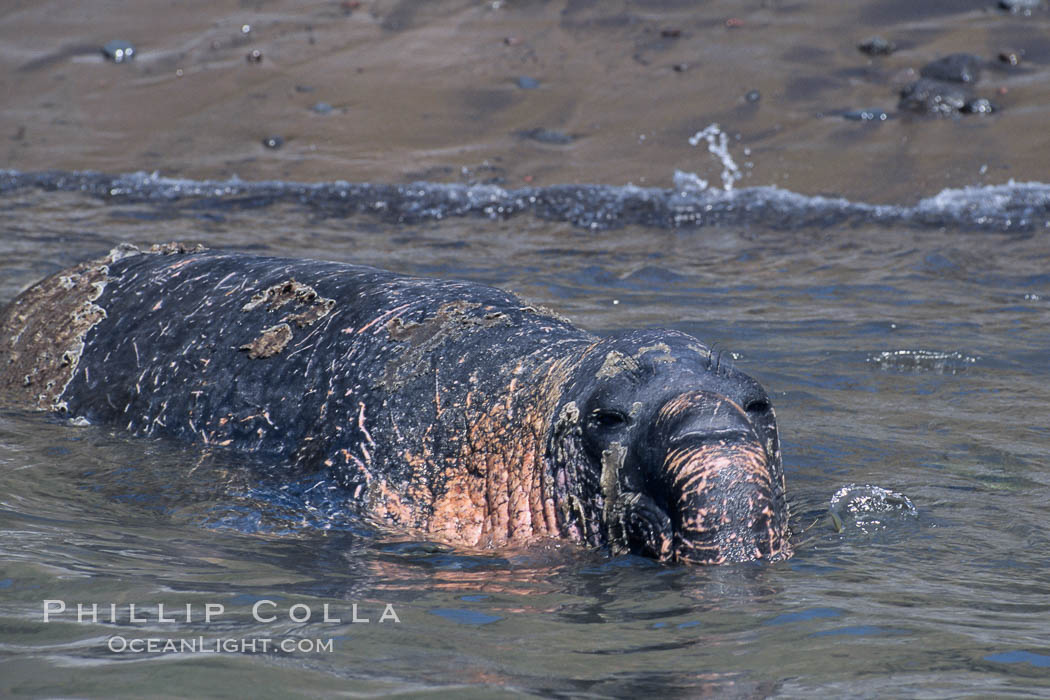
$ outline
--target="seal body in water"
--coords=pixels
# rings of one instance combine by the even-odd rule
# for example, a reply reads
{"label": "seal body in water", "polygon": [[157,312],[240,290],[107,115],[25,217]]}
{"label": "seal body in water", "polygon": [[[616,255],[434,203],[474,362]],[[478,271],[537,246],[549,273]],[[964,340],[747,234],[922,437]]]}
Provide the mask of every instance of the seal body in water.
{"label": "seal body in water", "polygon": [[719,363],[717,355],[691,336],[671,330],[642,330],[599,338],[500,289],[472,283],[412,277],[363,266],[192,249],[173,244],[146,252],[125,245],[103,258],[60,272],[25,291],[0,314],[0,392],[11,402],[121,427],[140,436],[163,435],[255,453],[286,467],[289,480],[321,472],[342,487],[348,505],[377,525],[461,546],[512,546],[554,537],[670,561],[707,563],[789,557],[787,508],[776,421],[767,394],[753,378]]}

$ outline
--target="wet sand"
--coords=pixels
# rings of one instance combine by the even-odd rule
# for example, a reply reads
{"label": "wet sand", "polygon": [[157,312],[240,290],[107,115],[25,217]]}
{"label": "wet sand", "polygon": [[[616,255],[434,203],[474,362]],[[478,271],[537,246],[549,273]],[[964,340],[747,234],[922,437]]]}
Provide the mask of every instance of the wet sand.
{"label": "wet sand", "polygon": [[[184,177],[370,182],[491,181],[510,187],[564,183],[669,185],[676,168],[718,181],[718,162],[686,140],[715,121],[736,137],[731,150],[744,167],[743,185],[775,185],[806,194],[835,194],[870,202],[909,203],[947,187],[1048,179],[1050,103],[1050,11],[1020,17],[998,9],[994,0],[924,2],[611,2],[565,1],[315,2],[139,2],[130,7],[94,0],[71,4],[56,1],[11,3],[0,12],[0,167],[23,170],[92,169],[115,173],[143,170]],[[988,62],[974,91],[998,105],[998,113],[937,119],[897,113],[898,90],[932,59],[963,50]],[[133,59],[119,64],[104,58],[99,47],[111,39],[127,39],[137,48]],[[868,57],[856,46],[875,33],[899,46],[890,57]],[[843,118],[844,111],[874,108],[888,112],[888,121],[858,122]],[[1022,52],[1020,65],[1010,66],[997,59],[1002,50]],[[278,150],[262,145],[271,135],[284,139]],[[320,102],[332,106],[327,114],[311,109]]]}

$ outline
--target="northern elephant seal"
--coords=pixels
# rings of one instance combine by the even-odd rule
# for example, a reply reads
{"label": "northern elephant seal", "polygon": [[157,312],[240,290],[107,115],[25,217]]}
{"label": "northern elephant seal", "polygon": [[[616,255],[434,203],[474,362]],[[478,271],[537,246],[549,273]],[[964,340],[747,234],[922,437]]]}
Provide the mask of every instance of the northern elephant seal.
{"label": "northern elephant seal", "polygon": [[11,402],[121,427],[138,435],[163,435],[250,452],[288,464],[289,476],[320,471],[344,489],[347,504],[379,525],[462,546],[511,546],[553,537],[674,561],[709,563],[785,558],[791,553],[778,433],[770,399],[756,380],[719,362],[717,354],[688,334],[670,330],[640,330],[599,338],[504,291],[474,283],[412,277],[363,266],[195,249],[172,244],[144,252],[126,245],[105,257],[56,274],[23,292],[0,315],[0,390]]}

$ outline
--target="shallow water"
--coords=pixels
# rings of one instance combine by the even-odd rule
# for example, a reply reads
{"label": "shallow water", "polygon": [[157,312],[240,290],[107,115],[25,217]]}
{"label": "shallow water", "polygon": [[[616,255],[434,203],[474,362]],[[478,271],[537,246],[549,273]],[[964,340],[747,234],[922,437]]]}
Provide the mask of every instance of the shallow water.
{"label": "shallow water", "polygon": [[[175,682],[183,694],[216,687],[263,694],[420,690],[530,693],[581,696],[736,694],[792,697],[809,693],[943,695],[1050,690],[1046,521],[1050,474],[1046,453],[1050,326],[1046,247],[1040,235],[873,228],[772,230],[619,228],[599,232],[522,216],[508,221],[456,218],[407,226],[385,224],[373,217],[319,219],[309,207],[280,203],[248,209],[218,204],[177,212],[149,203],[106,203],[84,195],[30,189],[7,195],[2,204],[13,216],[3,243],[3,298],[50,271],[124,241],[140,240],[147,220],[152,241],[180,238],[264,253],[355,260],[416,274],[460,277],[509,287],[596,330],[652,325],[674,326],[725,348],[770,389],[780,417],[788,482],[801,544],[794,559],[776,566],[666,567],[633,557],[611,559],[572,548],[485,557],[394,544],[363,531],[324,531],[306,515],[263,508],[222,479],[231,465],[207,463],[191,448],[122,437],[103,428],[70,426],[44,416],[7,411],[1,419],[4,683],[9,692],[32,694],[157,691]],[[111,637],[336,639],[333,652],[278,654],[118,654],[105,648]],[[826,514],[832,493],[852,482],[878,484],[906,494],[918,508],[917,518],[891,518],[864,531],[848,520],[840,534]],[[103,624],[41,623],[45,599],[194,608],[195,622],[137,623]],[[325,602],[344,623],[253,622],[251,604],[262,598],[277,601],[277,613],[303,602],[319,617]],[[221,622],[201,623],[205,602],[227,606]],[[348,624],[352,602],[371,623]],[[402,622],[377,623],[389,603]]]}
{"label": "shallow water", "polygon": [[[351,526],[334,528],[293,493],[286,502],[256,499],[238,459],[11,409],[0,414],[0,694],[25,696],[299,696],[812,697],[1047,696],[1050,692],[1050,428],[1050,262],[1047,151],[1047,13],[1015,18],[980,2],[802,3],[443,3],[441,12],[410,3],[201,4],[197,13],[107,16],[110,29],[141,44],[132,65],[103,64],[71,27],[102,7],[89,2],[67,15],[39,2],[0,12],[0,80],[9,95],[0,122],[10,137],[0,179],[0,304],[45,275],[126,242],[190,241],[253,252],[359,262],[407,273],[461,278],[509,288],[598,332],[645,326],[675,327],[717,344],[767,387],[777,408],[798,548],[792,560],[771,566],[673,567],[569,547],[479,555],[397,540]],[[893,73],[957,49],[993,55],[1002,43],[1029,50],[1018,72],[987,71],[980,90],[1009,87],[997,116],[862,124],[816,116],[840,108],[894,107]],[[834,493],[851,484],[876,484],[908,496],[918,515],[836,522],[827,512]],[[113,652],[114,638],[332,643],[331,649],[180,654]],[[687,139],[715,120],[734,137],[728,149],[745,176],[729,194],[721,186],[725,162]],[[873,63],[852,46],[873,33],[887,34],[903,48]],[[539,126],[584,135],[567,145],[536,143],[513,134]],[[76,622],[77,603],[101,604],[99,622]],[[65,600],[71,609],[44,624],[44,600]],[[275,130],[288,138],[283,150],[268,152],[257,141]],[[763,91],[757,108],[737,101],[751,87]],[[515,87],[519,74],[541,80],[537,91]],[[319,99],[334,103],[334,115],[308,111]],[[222,604],[225,614],[205,623],[206,604]],[[263,47],[261,65],[243,60],[251,47]],[[389,604],[401,622],[379,622]],[[176,622],[157,622],[158,602]]]}

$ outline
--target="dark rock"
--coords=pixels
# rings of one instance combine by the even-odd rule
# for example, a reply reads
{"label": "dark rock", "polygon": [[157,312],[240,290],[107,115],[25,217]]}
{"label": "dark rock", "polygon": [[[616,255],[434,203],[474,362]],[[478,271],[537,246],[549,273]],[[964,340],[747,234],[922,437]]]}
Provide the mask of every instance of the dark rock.
{"label": "dark rock", "polygon": [[262,143],[266,148],[275,150],[281,148],[284,143],[283,137],[276,135],[262,139]]}
{"label": "dark rock", "polygon": [[127,61],[133,58],[135,51],[134,46],[129,42],[121,40],[112,40],[102,46],[101,50],[105,57],[117,63]]}
{"label": "dark rock", "polygon": [[301,93],[309,93],[314,91],[315,87],[308,85],[303,84],[299,84],[295,86],[296,92]]}
{"label": "dark rock", "polygon": [[898,108],[903,111],[907,111],[938,116],[947,116],[960,111],[973,97],[972,93],[967,89],[959,85],[926,78],[922,78],[908,85],[901,90]]}
{"label": "dark rock", "polygon": [[968,101],[962,106],[961,112],[969,114],[990,114],[998,110],[990,101],[985,98],[976,98]]}
{"label": "dark rock", "polygon": [[543,143],[562,145],[570,143],[574,140],[573,136],[564,132],[540,127],[519,132],[521,137],[536,141]]}
{"label": "dark rock", "polygon": [[982,62],[980,58],[971,54],[961,53],[954,53],[936,60],[924,66],[920,71],[921,77],[935,80],[968,83],[975,83],[979,78]]}
{"label": "dark rock", "polygon": [[246,55],[246,60],[250,63],[259,63],[263,60],[263,55],[261,51],[257,49],[254,49]]}
{"label": "dark rock", "polygon": [[998,6],[1013,13],[1020,14],[1030,15],[1032,11],[1042,8],[1043,0],[1000,0]]}
{"label": "dark rock", "polygon": [[871,56],[887,56],[893,53],[897,48],[895,44],[880,36],[873,36],[857,46],[861,52]]}
{"label": "dark rock", "polygon": [[672,66],[672,69],[676,72],[686,72],[689,68],[688,64],[684,63],[677,63]]}
{"label": "dark rock", "polygon": [[666,28],[661,30],[661,36],[664,38],[672,38],[676,39],[681,37],[682,33],[682,30],[677,28]]}
{"label": "dark rock", "polygon": [[538,80],[527,76],[520,76],[516,81],[517,86],[522,89],[537,89],[541,83]]}
{"label": "dark rock", "polygon": [[855,121],[886,121],[888,118],[888,114],[882,110],[874,109],[865,109],[863,110],[855,110],[846,112],[842,115],[845,119]]}
{"label": "dark rock", "polygon": [[1019,50],[1005,49],[999,52],[998,57],[1000,61],[1009,65],[1013,65],[1015,66],[1020,64],[1023,58],[1024,52]]}
{"label": "dark rock", "polygon": [[757,90],[751,90],[745,94],[744,100],[749,103],[754,103],[758,102],[761,98],[761,93]]}

